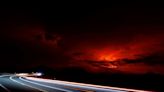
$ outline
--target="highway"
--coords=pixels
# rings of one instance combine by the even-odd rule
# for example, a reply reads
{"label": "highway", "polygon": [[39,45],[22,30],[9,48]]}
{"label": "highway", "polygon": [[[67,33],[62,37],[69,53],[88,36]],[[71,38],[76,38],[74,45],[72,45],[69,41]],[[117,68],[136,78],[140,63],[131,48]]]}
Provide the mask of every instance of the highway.
{"label": "highway", "polygon": [[22,76],[12,75],[12,74],[10,75],[0,75],[0,92],[151,92],[149,91],[137,90],[131,89],[121,88],[105,86],[100,86],[96,85],[88,84],[81,83],[71,82],[56,80],[45,79],[32,77]]}

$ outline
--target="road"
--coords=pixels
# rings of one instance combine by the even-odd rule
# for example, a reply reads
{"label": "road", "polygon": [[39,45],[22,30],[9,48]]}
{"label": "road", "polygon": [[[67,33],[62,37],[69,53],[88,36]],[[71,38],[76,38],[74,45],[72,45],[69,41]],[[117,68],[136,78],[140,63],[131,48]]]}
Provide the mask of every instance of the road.
{"label": "road", "polygon": [[25,77],[13,75],[1,75],[0,78],[0,92],[151,92],[149,91],[136,90],[130,89],[120,88],[114,87],[102,86],[87,84],[71,82],[55,80],[45,79],[30,77]]}

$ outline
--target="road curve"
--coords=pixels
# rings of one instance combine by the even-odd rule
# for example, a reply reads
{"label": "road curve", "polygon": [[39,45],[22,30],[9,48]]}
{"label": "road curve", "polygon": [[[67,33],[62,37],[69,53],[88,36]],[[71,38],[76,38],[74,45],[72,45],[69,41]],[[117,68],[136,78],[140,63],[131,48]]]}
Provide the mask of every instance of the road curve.
{"label": "road curve", "polygon": [[55,80],[45,79],[30,77],[24,77],[13,75],[1,75],[0,78],[0,92],[151,92],[149,91],[135,90],[131,89],[119,88],[115,87],[101,86],[88,84],[84,84],[80,83],[70,82]]}

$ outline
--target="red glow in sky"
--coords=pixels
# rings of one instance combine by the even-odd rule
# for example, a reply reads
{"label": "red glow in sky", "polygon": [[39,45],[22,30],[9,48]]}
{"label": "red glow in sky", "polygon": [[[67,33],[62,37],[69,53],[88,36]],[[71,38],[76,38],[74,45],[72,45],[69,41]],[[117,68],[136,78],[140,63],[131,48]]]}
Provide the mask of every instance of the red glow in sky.
{"label": "red glow in sky", "polygon": [[[163,45],[164,47],[164,43],[163,40],[164,40],[162,31],[155,31],[151,32],[147,31],[152,29],[150,29],[146,29],[146,31],[140,31],[140,33],[134,34],[133,37],[129,38],[126,38],[130,35],[125,34],[127,33],[120,35],[120,34],[113,36],[108,36],[107,34],[107,37],[101,36],[100,38],[99,36],[85,37],[91,39],[84,39],[75,40],[71,43],[69,43],[70,45],[70,52],[69,50],[66,52],[82,67],[87,69],[89,67],[93,69],[93,71],[94,71],[98,71],[97,69],[105,68],[112,69],[110,68],[125,72],[134,73],[146,73],[151,71],[155,72],[157,68],[158,70],[156,71],[160,71],[162,70],[161,66],[155,66],[154,71],[152,66],[146,63],[148,63],[152,61],[146,60],[140,61],[140,59],[144,58],[153,54],[159,53],[159,54],[163,52],[164,50]],[[90,60],[96,63],[96,66],[95,66],[89,63],[88,66],[86,60]],[[79,64],[81,62],[85,63],[83,67],[82,65],[84,64]],[[140,62],[145,62],[143,63],[142,64],[142,68]],[[136,62],[134,63],[133,64],[133,59]],[[108,38],[110,40],[105,40]],[[127,63],[126,60],[129,60]],[[154,60],[153,62],[156,63]],[[94,70],[95,67],[97,68]],[[128,30],[127,34],[129,32]],[[96,42],[99,41],[99,43]],[[98,61],[99,64],[97,64]],[[135,63],[138,62],[140,63]]]}
{"label": "red glow in sky", "polygon": [[[54,27],[47,29],[42,26],[38,26],[40,25],[35,26],[25,25],[21,27],[18,24],[18,27],[7,27],[9,31],[8,33],[5,29],[4,33],[6,34],[6,39],[12,42],[19,43],[21,48],[21,45],[24,51],[20,51],[22,55],[22,52],[27,54],[27,59],[31,55],[31,60],[36,59],[37,57],[38,61],[35,63],[39,62],[48,66],[56,67],[57,66],[62,67],[66,67],[70,65],[81,67],[87,69],[89,68],[95,71],[102,68],[113,68],[121,70],[128,72],[132,66],[130,73],[133,69],[135,73],[135,71],[140,72],[140,69],[144,71],[148,71],[153,68],[147,68],[152,66],[143,63],[141,68],[139,63],[132,64],[128,64],[129,62],[125,64],[120,64],[121,61],[126,60],[137,60],[155,53],[159,53],[164,52],[164,34],[163,32],[164,28],[160,27],[155,27],[150,28],[150,26],[145,26],[145,28],[140,27],[136,26],[137,27],[123,26],[125,25],[112,29],[108,28],[109,25],[105,26],[102,26],[104,24],[98,24],[100,23],[97,19],[97,24],[91,25],[87,23],[92,20],[86,20],[86,24],[82,29],[78,29],[73,25],[68,25],[72,27],[68,27],[66,26],[60,29]],[[98,29],[97,30],[96,26],[101,25]],[[30,53],[34,53],[34,55],[29,54]],[[63,58],[67,58],[64,61]]]}
{"label": "red glow in sky", "polygon": [[[144,34],[146,35],[138,35],[133,38],[134,39],[129,39],[129,41],[127,42],[124,41],[124,38],[120,37],[116,37],[112,39],[119,39],[121,40],[117,42],[117,40],[112,42],[104,40],[105,41],[100,42],[100,44],[96,45],[93,44],[97,42],[91,41],[93,42],[88,42],[84,40],[76,43],[76,44],[80,44],[75,46],[77,47],[73,47],[72,51],[70,52],[83,52],[83,54],[76,56],[74,56],[75,58],[78,57],[78,59],[89,59],[101,61],[115,61],[123,59],[136,59],[145,56],[151,55],[152,53],[156,53],[160,52],[164,50],[162,47],[164,43],[163,42],[163,34],[148,34],[150,35]],[[110,36],[109,39],[111,39]],[[84,45],[85,43],[85,47]]]}

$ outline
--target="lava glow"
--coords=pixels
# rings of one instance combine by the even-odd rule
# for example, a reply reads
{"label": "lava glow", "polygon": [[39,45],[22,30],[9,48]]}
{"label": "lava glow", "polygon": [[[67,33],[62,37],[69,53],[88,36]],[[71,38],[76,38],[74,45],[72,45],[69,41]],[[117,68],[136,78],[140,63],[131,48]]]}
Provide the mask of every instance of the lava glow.
{"label": "lava glow", "polygon": [[[126,57],[122,52],[121,50],[116,50],[108,49],[105,49],[98,51],[94,54],[96,55],[94,56],[98,58],[95,60],[99,61],[103,61],[112,62],[117,61]],[[126,58],[130,58],[132,57],[128,57]]]}
{"label": "lava glow", "polygon": [[116,57],[109,55],[104,55],[100,56],[99,60],[106,61],[116,61],[118,59]]}

